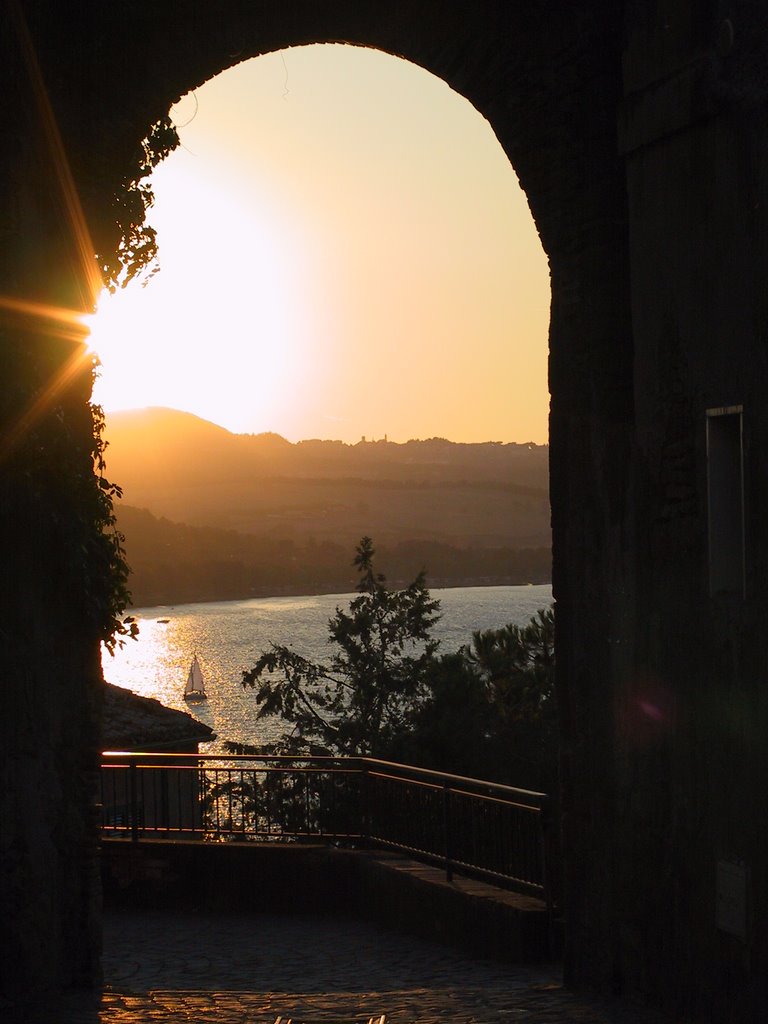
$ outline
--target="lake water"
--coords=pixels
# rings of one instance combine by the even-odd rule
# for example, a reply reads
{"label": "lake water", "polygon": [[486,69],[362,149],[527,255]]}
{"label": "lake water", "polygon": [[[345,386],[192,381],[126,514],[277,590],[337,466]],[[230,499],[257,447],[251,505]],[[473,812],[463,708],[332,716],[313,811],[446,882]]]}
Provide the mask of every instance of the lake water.
{"label": "lake water", "polygon": [[[112,656],[104,652],[102,660],[106,680],[145,696],[156,698],[167,706],[188,711],[215,730],[218,742],[200,747],[203,752],[218,752],[226,740],[255,744],[273,741],[280,726],[256,721],[255,691],[241,687],[242,670],[253,666],[260,653],[272,643],[288,645],[301,655],[317,660],[329,659],[327,622],[339,605],[346,609],[354,594],[269,598],[136,609],[132,611],[139,625],[139,640],[127,643]],[[470,641],[473,630],[497,628],[511,622],[524,625],[538,609],[548,607],[552,601],[550,584],[513,587],[473,587],[430,590],[440,602],[442,616],[433,634],[441,640],[441,652],[454,651]],[[189,709],[183,699],[183,689],[193,653],[197,653],[205,678],[208,701]]]}

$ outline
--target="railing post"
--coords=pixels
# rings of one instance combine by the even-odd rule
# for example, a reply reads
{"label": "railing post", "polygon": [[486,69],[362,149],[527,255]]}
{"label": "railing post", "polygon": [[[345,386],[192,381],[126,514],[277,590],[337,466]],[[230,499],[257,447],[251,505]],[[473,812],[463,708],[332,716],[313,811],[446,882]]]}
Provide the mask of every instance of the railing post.
{"label": "railing post", "polygon": [[445,859],[446,879],[449,883],[453,881],[452,860],[452,843],[451,826],[450,803],[450,784],[446,779],[443,783],[443,816],[444,838],[444,851]]}
{"label": "railing post", "polygon": [[194,831],[202,840],[205,830],[205,822],[206,776],[204,762],[198,761],[190,796],[190,806]]}
{"label": "railing post", "polygon": [[549,799],[543,798],[540,803],[539,821],[542,867],[542,884],[547,916],[549,952],[551,956],[555,953],[553,882],[553,869],[554,853],[552,846],[554,838],[553,834],[552,809]]}
{"label": "railing post", "polygon": [[131,826],[131,838],[133,842],[138,842],[139,837],[138,814],[138,792],[137,765],[136,760],[132,758],[129,763],[129,791]]}
{"label": "railing post", "polygon": [[[368,765],[365,758],[361,758],[360,762],[362,778],[361,792],[362,804],[361,836],[366,846],[370,845],[370,795]],[[347,831],[352,831],[349,827]]]}

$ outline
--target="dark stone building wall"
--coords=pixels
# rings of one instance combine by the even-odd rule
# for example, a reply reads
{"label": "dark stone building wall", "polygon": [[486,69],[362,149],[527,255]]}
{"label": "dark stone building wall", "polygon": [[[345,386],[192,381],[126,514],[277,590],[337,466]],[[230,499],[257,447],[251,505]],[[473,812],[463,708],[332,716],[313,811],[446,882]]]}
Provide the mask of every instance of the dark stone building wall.
{"label": "dark stone building wall", "polygon": [[45,130],[47,119],[29,48],[12,11],[3,10],[0,44],[0,487],[0,676],[3,710],[0,720],[0,977],[0,1005],[11,1020],[16,1006],[62,986],[97,983],[100,945],[98,838],[94,809],[100,668],[98,642],[90,596],[95,568],[92,558],[93,420],[88,403],[91,387],[91,361],[83,341],[85,330],[71,315],[61,318],[52,307],[83,311],[82,276],[63,184],[56,172],[57,139]]}
{"label": "dark stone building wall", "polygon": [[[621,147],[627,161],[636,414],[630,573],[637,593],[632,628],[613,637],[628,652],[618,660],[614,679],[616,758],[610,770],[616,782],[615,877],[616,976],[621,986],[678,1009],[718,1020],[759,1020],[766,1012],[766,801],[760,779],[766,778],[767,760],[765,527],[766,327],[767,76],[768,26],[764,5],[661,4],[652,13],[643,5],[630,5],[624,63],[626,99],[620,112]],[[710,583],[710,532],[717,529],[708,504],[715,457],[707,442],[708,410],[742,409],[743,453],[743,501],[745,574],[743,584]]]}
{"label": "dark stone building wall", "polygon": [[[111,238],[111,198],[148,129],[180,95],[239,60],[288,45],[337,40],[378,47],[423,65],[469,99],[490,121],[525,189],[551,266],[551,482],[559,689],[563,736],[562,791],[567,980],[722,1021],[753,1021],[765,1015],[766,919],[766,637],[766,402],[766,9],[755,0],[625,0],[569,0],[524,4],[496,0],[378,4],[351,0],[262,3],[138,0],[130,8],[84,0],[66,5],[43,0],[9,7],[24,10],[93,237]],[[15,704],[4,724],[3,766],[5,914],[21,923],[18,963],[7,973],[53,985],[93,974],[95,911],[87,785],[97,734],[89,710],[98,651],[71,558],[71,518],[79,499],[62,481],[77,479],[88,453],[87,379],[76,378],[47,421],[36,450],[46,455],[59,443],[66,458],[31,475],[23,458],[3,462],[2,544],[12,572],[3,588],[3,681]],[[83,276],[65,204],[52,185],[49,146],[8,20],[1,40],[5,89],[0,136],[1,293],[82,307]],[[739,406],[742,411],[746,590],[710,595],[707,410]],[[32,322],[3,316],[3,427],[8,432],[73,348]]]}

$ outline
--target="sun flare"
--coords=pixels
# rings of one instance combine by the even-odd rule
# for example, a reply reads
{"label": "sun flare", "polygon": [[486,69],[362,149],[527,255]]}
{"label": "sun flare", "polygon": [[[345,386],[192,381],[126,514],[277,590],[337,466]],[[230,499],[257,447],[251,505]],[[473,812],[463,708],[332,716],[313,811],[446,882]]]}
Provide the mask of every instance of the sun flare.
{"label": "sun flare", "polygon": [[132,285],[114,294],[103,293],[91,323],[91,343],[102,363],[94,398],[108,409],[161,405],[195,411],[198,415],[245,430],[257,404],[261,408],[266,430],[278,392],[283,392],[295,372],[300,335],[291,298],[291,277],[295,274],[296,246],[289,245],[291,230],[272,223],[274,215],[266,210],[261,217],[213,185],[185,176],[178,180],[171,164],[155,173],[157,208],[153,218],[161,245],[162,271],[141,285]]}

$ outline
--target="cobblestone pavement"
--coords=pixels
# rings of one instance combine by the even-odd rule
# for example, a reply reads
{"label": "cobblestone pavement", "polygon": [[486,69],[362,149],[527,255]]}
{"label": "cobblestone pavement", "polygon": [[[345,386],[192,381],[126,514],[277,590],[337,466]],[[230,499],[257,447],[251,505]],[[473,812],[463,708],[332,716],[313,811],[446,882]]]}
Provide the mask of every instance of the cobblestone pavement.
{"label": "cobblestone pavement", "polygon": [[447,1020],[459,1024],[572,1024],[658,1024],[658,1018],[629,1008],[590,1002],[562,989],[557,967],[512,967],[487,960],[474,960],[443,947],[356,921],[280,916],[143,912],[108,912],[105,916],[104,964],[105,990],[98,1006],[79,996],[40,1018],[40,1024],[178,1024],[194,1022],[213,1024],[272,1023],[278,1015],[313,1021],[367,1021],[370,1016],[386,1014],[388,1024],[440,1024]]}

